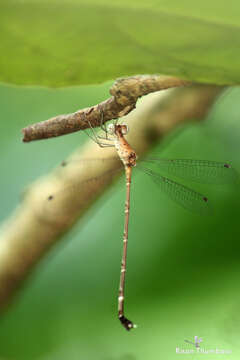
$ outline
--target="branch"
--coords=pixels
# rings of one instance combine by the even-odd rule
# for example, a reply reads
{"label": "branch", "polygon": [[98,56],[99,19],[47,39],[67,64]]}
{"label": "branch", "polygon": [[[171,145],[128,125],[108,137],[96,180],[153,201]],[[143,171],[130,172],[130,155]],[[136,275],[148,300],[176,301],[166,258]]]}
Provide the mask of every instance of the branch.
{"label": "branch", "polygon": [[59,136],[89,128],[89,122],[93,128],[99,126],[109,120],[122,117],[126,115],[136,107],[136,103],[139,97],[154,92],[165,89],[182,86],[191,84],[189,82],[173,77],[168,76],[146,75],[140,75],[127,78],[119,79],[115,82],[110,90],[112,97],[95,106],[89,108],[78,110],[77,112],[65,115],[60,115],[47,120],[29,126],[23,129],[22,132],[24,136],[22,141],[26,142]]}
{"label": "branch", "polygon": [[[74,164],[56,169],[44,178],[40,179],[30,186],[21,203],[9,220],[7,220],[1,230],[0,253],[0,307],[4,307],[8,303],[27,276],[38,262],[61,237],[75,223],[77,219],[82,217],[93,202],[104,190],[113,179],[112,169],[116,168],[116,161],[96,161],[92,167],[90,161],[83,161],[80,166]],[[187,88],[175,89],[169,92],[153,94],[143,99],[139,104],[135,112],[129,115],[126,120],[131,123],[130,129],[127,139],[141,157],[159,138],[163,138],[173,129],[194,120],[200,121],[206,114],[215,99],[222,89],[214,86],[194,86]],[[113,148],[100,149],[94,142],[90,141],[85,148],[75,153],[72,157],[76,159],[83,158],[87,159],[92,158],[98,159],[111,158],[115,155]],[[52,193],[64,194],[64,197],[56,196],[53,202],[46,201]],[[86,181],[90,177],[98,180]]]}

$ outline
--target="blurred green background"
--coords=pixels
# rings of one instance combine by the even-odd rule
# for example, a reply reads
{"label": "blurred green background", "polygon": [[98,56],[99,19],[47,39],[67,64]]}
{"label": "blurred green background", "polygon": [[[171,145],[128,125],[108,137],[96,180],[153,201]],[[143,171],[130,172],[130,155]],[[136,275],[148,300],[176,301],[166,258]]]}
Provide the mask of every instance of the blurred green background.
{"label": "blurred green background", "polygon": [[169,74],[195,82],[226,85],[238,85],[240,81],[239,72],[240,44],[239,18],[240,6],[239,0],[220,1],[216,0],[202,0],[198,2],[190,0],[147,0],[114,0],[26,0],[0,0],[0,81],[20,85],[37,85],[56,87],[102,83],[108,80],[138,74]]}
{"label": "blurred green background", "polygon": [[[128,261],[126,314],[139,325],[137,329],[129,333],[121,327],[117,318],[117,297],[123,228],[125,192],[124,178],[113,186],[99,199],[85,216],[45,258],[36,268],[13,304],[0,319],[0,356],[7,359],[44,359],[59,360],[96,359],[113,360],[201,358],[212,359],[239,359],[240,308],[240,273],[239,210],[240,192],[238,186],[213,186],[192,184],[194,188],[206,194],[212,202],[214,216],[202,217],[189,213],[168,199],[146,175],[136,171],[133,181]],[[67,113],[100,102],[108,97],[109,83],[104,85],[52,90],[41,88],[18,88],[2,85],[0,89],[1,143],[1,175],[0,179],[1,193],[0,217],[2,221],[9,216],[19,201],[21,193],[27,185],[62,161],[78,146],[89,140],[84,133],[77,133],[54,139],[26,144],[22,143],[20,130],[28,124],[46,119],[56,114]],[[162,143],[154,148],[152,152],[171,158],[188,158],[232,161],[236,169],[240,170],[239,147],[240,88],[229,90],[220,98],[204,122],[191,124],[183,128],[162,151]],[[193,349],[191,345],[184,343],[185,338],[192,341],[195,335],[204,338],[201,347],[212,349],[218,348],[232,351],[231,355],[176,355],[176,348]]]}

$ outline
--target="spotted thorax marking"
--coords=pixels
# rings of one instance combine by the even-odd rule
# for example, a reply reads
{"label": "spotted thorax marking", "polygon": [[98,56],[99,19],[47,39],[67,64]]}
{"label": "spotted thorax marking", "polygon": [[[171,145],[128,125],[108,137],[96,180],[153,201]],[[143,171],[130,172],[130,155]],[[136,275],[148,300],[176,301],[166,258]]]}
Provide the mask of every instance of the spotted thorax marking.
{"label": "spotted thorax marking", "polygon": [[[127,141],[124,137],[128,132],[128,130],[129,130],[127,125],[119,125],[109,124],[108,127],[108,132],[110,135],[114,135],[114,144],[117,152],[119,156],[125,167],[132,167],[136,166],[136,163],[137,157],[136,153],[131,147]],[[128,184],[131,181],[127,181],[127,186]]]}

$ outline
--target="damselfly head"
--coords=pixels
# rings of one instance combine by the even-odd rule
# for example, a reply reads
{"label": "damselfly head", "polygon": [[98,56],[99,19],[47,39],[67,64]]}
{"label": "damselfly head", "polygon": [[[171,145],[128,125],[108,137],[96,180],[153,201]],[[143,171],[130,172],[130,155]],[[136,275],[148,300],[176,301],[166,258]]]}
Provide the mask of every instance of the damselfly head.
{"label": "damselfly head", "polygon": [[121,135],[125,135],[127,134],[129,129],[128,126],[129,125],[123,124],[118,124],[116,125],[112,123],[108,125],[107,130],[108,134],[113,135],[117,133],[117,132],[123,134]]}
{"label": "damselfly head", "polygon": [[121,131],[123,135],[126,135],[127,134],[129,130],[128,125],[124,124],[120,125],[121,127]]}

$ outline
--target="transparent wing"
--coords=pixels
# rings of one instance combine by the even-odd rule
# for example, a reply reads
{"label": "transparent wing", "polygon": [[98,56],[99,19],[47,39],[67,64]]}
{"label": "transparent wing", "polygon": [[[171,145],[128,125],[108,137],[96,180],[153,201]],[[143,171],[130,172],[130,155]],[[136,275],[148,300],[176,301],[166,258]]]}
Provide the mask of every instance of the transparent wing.
{"label": "transparent wing", "polygon": [[151,163],[160,168],[163,173],[173,175],[180,178],[200,183],[213,184],[219,184],[236,183],[240,180],[238,174],[231,164],[227,163],[205,160],[179,159],[172,159],[148,158],[141,161]]}
{"label": "transparent wing", "polygon": [[[80,179],[77,179],[75,174],[73,181],[69,176],[66,177],[64,172],[56,176],[56,181],[53,182],[52,190],[46,191],[43,196],[43,205],[39,212],[40,217],[46,221],[51,222],[68,221],[69,217],[71,220],[71,212],[77,213],[78,209],[82,209],[89,204],[90,201],[105,187],[114,180],[116,176],[124,170],[123,165],[119,163],[113,168],[107,169],[97,176],[89,168],[89,172],[79,172]],[[67,166],[70,164],[65,162],[61,166]]]}
{"label": "transparent wing", "polygon": [[156,182],[158,186],[160,186],[161,190],[164,192],[173,200],[189,211],[204,215],[210,215],[211,211],[208,200],[208,198],[201,194],[197,192],[166,177],[160,175],[149,169],[145,168],[141,166],[138,168],[150,176],[154,182]]}

